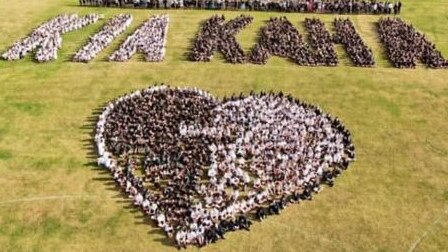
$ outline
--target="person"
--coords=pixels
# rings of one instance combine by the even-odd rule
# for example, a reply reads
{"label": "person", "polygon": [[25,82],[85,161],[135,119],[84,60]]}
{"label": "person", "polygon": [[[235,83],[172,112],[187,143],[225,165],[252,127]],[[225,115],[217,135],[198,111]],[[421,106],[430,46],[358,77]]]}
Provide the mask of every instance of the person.
{"label": "person", "polygon": [[279,215],[279,212],[280,210],[277,204],[273,203],[271,205],[270,204],[268,209],[269,211],[268,213],[272,215],[277,214],[275,215]]}
{"label": "person", "polygon": [[186,235],[187,235],[185,231],[183,230],[178,230],[180,231],[176,232],[175,238],[177,246],[179,249],[182,248],[187,248],[186,245]]}
{"label": "person", "polygon": [[265,219],[266,218],[266,214],[264,209],[263,207],[259,207],[256,212],[256,216],[259,221],[261,221]]}
{"label": "person", "polygon": [[252,222],[248,220],[247,219],[245,216],[239,216],[237,219],[236,223],[240,230],[241,229],[246,229],[244,230],[250,231],[250,227],[252,224]]}

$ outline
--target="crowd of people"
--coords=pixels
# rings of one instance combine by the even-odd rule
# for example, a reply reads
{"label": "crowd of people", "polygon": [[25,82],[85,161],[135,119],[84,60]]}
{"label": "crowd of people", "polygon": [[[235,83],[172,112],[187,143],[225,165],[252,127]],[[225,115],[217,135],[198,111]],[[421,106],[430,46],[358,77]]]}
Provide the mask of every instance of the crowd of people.
{"label": "crowd of people", "polygon": [[309,45],[300,33],[286,17],[276,18],[278,17],[269,20],[265,27],[263,27],[257,44],[253,48],[250,57],[250,62],[257,64],[266,64],[268,60],[271,56],[275,56],[284,57],[289,59],[300,65],[309,66],[335,66],[338,62],[329,33],[326,30],[324,24],[317,19],[307,19],[305,23],[311,35],[310,40],[316,44]]}
{"label": "crowd of people", "polygon": [[224,56],[227,62],[236,63],[243,63],[247,60],[243,50],[236,40],[235,35],[246,26],[252,22],[253,18],[250,16],[246,16],[242,15],[225,23],[225,17],[216,15],[205,22],[195,40],[190,56],[190,60],[195,61],[204,61],[206,62],[211,60],[215,51],[220,51]]}
{"label": "crowd of people", "polygon": [[101,31],[90,37],[88,43],[74,55],[73,61],[79,62],[83,62],[87,63],[93,59],[103,50],[112,43],[115,38],[126,30],[132,22],[132,16],[128,14],[119,14],[110,20],[102,27]]}
{"label": "crowd of people", "polygon": [[98,163],[111,171],[116,182],[133,200],[133,204],[139,208],[183,248],[189,244],[203,246],[223,238],[227,231],[250,230],[251,219],[262,220],[271,214],[278,214],[288,204],[312,199],[312,195],[319,192],[323,183],[333,186],[333,181],[356,157],[350,134],[341,121],[323,112],[319,107],[308,104],[283,93],[267,93],[233,96],[220,101],[209,94],[196,88],[172,88],[165,86],[157,86],[129,94],[110,102],[99,117],[95,139],[99,156]]}
{"label": "crowd of people", "polygon": [[43,24],[37,28],[27,37],[13,44],[2,56],[3,59],[8,60],[18,60],[23,58],[32,51],[36,51],[35,58],[38,62],[45,62],[57,59],[57,53],[62,44],[62,39],[61,35],[68,32],[76,30],[93,23],[97,22],[100,16],[96,14],[91,14],[80,17],[75,14],[62,14],[64,15],[59,15]]}
{"label": "crowd of people", "polygon": [[125,41],[118,50],[113,53],[109,58],[110,61],[115,61],[122,62],[127,61],[137,52],[144,53],[145,61],[152,62],[159,62],[163,60],[165,55],[166,40],[168,31],[169,17],[166,15],[158,15],[153,17],[152,17],[147,21],[130,36]]}
{"label": "crowd of people", "polygon": [[[223,16],[216,15],[205,21],[198,34],[188,58],[193,61],[210,61],[216,51],[221,52],[228,63],[241,63],[250,62],[256,64],[266,64],[271,56],[285,57],[300,65],[309,66],[337,66],[338,58],[334,48],[335,43],[343,44],[349,57],[355,66],[368,67],[374,66],[375,62],[372,51],[361,38],[350,19],[336,18],[333,23],[335,28],[335,34],[330,35],[323,22],[316,18],[305,18],[304,25],[308,32],[307,41],[286,17],[275,17],[270,19],[260,32],[257,44],[252,49],[247,56],[235,36],[254,20],[251,16],[242,15],[227,22]],[[418,60],[432,68],[448,68],[448,62],[430,41],[410,24],[405,23],[402,19],[385,17],[380,19],[377,25],[380,39],[385,47],[389,59],[396,68],[415,68]],[[17,60],[23,58],[32,51],[36,52],[34,56],[38,62],[45,62],[57,59],[57,52],[62,43],[62,34],[78,29],[96,22],[101,18],[97,13],[79,17],[75,14],[70,15],[64,14],[57,16],[38,27],[27,37],[14,43],[1,57],[6,60]],[[144,53],[146,61],[158,62],[164,59],[169,20],[167,15],[152,17],[126,39],[119,49],[109,56],[110,61],[127,61],[137,52]],[[90,37],[88,43],[74,55],[73,61],[82,62],[89,62],[99,53],[112,43],[114,39],[125,31],[132,21],[132,16],[127,14],[121,14],[114,17],[105,24],[101,31]]]}
{"label": "crowd of people", "polygon": [[395,15],[400,14],[402,6],[401,1],[395,1],[395,2],[387,0],[386,1],[370,0],[329,0],[307,0],[303,1],[299,0],[299,4],[301,1],[301,10],[305,10],[304,2],[311,3],[311,7],[309,12],[326,13],[351,14],[393,14]]}
{"label": "crowd of people", "polygon": [[343,44],[345,48],[347,53],[352,61],[354,65],[362,67],[369,67],[374,66],[375,63],[372,51],[365,43],[357,32],[353,24],[350,19],[335,18],[334,25],[336,32],[333,38],[335,43]]}
{"label": "crowd of people", "polygon": [[210,61],[215,51],[220,51],[228,63],[243,63],[247,60],[256,64],[266,64],[268,60],[271,56],[275,56],[286,57],[300,65],[313,66],[336,66],[338,63],[338,58],[334,47],[334,43],[339,43],[344,45],[348,54],[356,66],[373,66],[375,63],[372,52],[357,33],[353,24],[349,19],[335,19],[334,24],[336,31],[334,36],[330,35],[323,22],[316,18],[306,18],[304,24],[309,34],[307,42],[296,28],[288,21],[286,17],[278,18],[271,18],[265,27],[262,28],[258,43],[254,46],[250,55],[246,57],[243,50],[236,40],[234,35],[251,22],[253,18],[246,16],[241,16],[224,24],[224,17],[218,16],[214,16],[205,22],[194,44],[190,58],[193,61]]}
{"label": "crowd of people", "polygon": [[388,57],[395,67],[400,68],[415,68],[418,60],[429,67],[434,68],[444,68],[448,67],[448,62],[442,55],[440,51],[436,49],[435,44],[431,43],[426,37],[417,31],[415,29],[411,24],[407,24],[399,18],[381,18],[378,23],[378,30],[381,40],[385,46]]}
{"label": "crowd of people", "polygon": [[80,6],[107,6],[143,8],[164,9],[177,8],[184,8],[215,9],[222,10],[226,9],[233,10],[268,11],[299,12],[316,13],[360,14],[400,14],[402,6],[400,1],[393,2],[388,0],[384,1],[374,0],[79,0]]}

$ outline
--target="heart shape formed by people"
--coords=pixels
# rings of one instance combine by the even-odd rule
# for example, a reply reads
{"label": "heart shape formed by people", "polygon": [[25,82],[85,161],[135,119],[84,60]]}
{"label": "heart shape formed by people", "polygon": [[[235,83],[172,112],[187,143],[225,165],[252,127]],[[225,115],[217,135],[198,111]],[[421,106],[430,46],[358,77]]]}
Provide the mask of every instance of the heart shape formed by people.
{"label": "heart shape formed by people", "polygon": [[224,232],[242,229],[250,230],[251,219],[263,219],[270,214],[278,214],[287,204],[311,199],[313,193],[318,193],[323,183],[332,186],[334,180],[355,158],[355,152],[350,133],[339,120],[325,113],[318,107],[300,101],[282,93],[264,93],[234,96],[220,100],[197,88],[173,88],[166,86],[156,86],[123,96],[109,103],[104,109],[98,120],[95,139],[99,156],[98,164],[110,170],[119,187],[133,199],[133,204],[154,220],[170,237],[174,237],[179,247],[191,244],[202,246],[224,237]]}

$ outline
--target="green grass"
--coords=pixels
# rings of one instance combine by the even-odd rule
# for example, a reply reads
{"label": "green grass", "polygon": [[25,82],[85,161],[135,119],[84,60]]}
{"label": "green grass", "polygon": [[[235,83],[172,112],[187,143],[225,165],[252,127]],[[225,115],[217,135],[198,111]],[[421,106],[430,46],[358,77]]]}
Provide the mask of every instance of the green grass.
{"label": "green grass", "polygon": [[[46,0],[14,1],[0,0],[0,52],[45,20],[64,12],[87,13],[97,11],[109,18],[114,14],[128,12],[136,17],[127,33],[121,36],[91,64],[72,63],[68,60],[105,21],[66,35],[57,61],[38,65],[29,58],[16,62],[0,61],[0,186],[0,246],[2,251],[175,251],[173,247],[167,246],[163,236],[155,227],[145,224],[141,214],[128,207],[129,203],[115,189],[108,174],[96,168],[91,144],[92,114],[106,102],[127,92],[161,82],[182,86],[194,85],[220,96],[253,90],[280,90],[321,106],[325,110],[341,118],[353,133],[358,159],[331,189],[327,188],[311,202],[292,206],[280,215],[254,225],[251,232],[237,232],[228,235],[226,240],[202,249],[202,251],[407,251],[423,236],[415,249],[421,251],[446,251],[448,247],[448,194],[447,190],[448,166],[448,70],[432,70],[421,67],[414,70],[395,70],[386,59],[375,29],[376,16],[350,16],[363,39],[373,50],[378,65],[373,69],[354,68],[340,47],[341,66],[335,68],[323,67],[301,67],[279,58],[271,58],[266,66],[226,64],[218,54],[212,63],[189,63],[185,57],[202,21],[214,14],[210,11],[167,11],[171,18],[166,59],[161,63],[144,63],[137,57],[126,63],[108,63],[105,58],[150,15],[164,11],[79,8],[74,0]],[[427,35],[448,58],[448,4],[442,0],[425,1],[405,0],[402,17]],[[258,31],[270,16],[286,15],[303,33],[303,18],[315,15],[267,13],[250,13],[256,20],[237,37],[247,51],[253,46]],[[332,15],[320,15],[321,19],[331,28]],[[71,195],[62,199],[34,199],[54,195]],[[237,16],[239,12],[224,12],[227,19]],[[11,201],[24,198],[30,201]]]}

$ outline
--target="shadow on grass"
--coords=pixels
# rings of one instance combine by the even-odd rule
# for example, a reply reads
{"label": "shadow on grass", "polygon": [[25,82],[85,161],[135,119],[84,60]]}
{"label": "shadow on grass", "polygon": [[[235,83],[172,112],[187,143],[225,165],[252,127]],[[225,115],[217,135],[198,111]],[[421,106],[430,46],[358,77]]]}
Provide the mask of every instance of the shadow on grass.
{"label": "shadow on grass", "polygon": [[[182,54],[180,58],[178,60],[181,62],[196,62],[192,60],[191,61],[191,57],[195,42],[196,42],[196,37],[194,38],[189,38],[188,41],[188,46],[187,50],[183,53]],[[201,22],[200,26],[202,29],[203,23],[206,21],[202,21],[204,22]]]}
{"label": "shadow on grass", "polygon": [[196,41],[201,33],[204,25],[208,20],[208,19],[206,20],[202,20],[199,24],[199,28],[196,33],[194,37],[195,38],[189,38],[188,41],[188,45],[187,50],[183,53],[182,54],[179,60],[179,61],[184,62],[196,62],[192,60],[192,54]]}
{"label": "shadow on grass", "polygon": [[85,131],[86,132],[88,136],[87,138],[82,140],[83,145],[83,149],[87,150],[87,153],[86,158],[90,160],[92,160],[87,163],[83,166],[98,168],[97,163],[91,159],[97,160],[95,159],[99,156],[95,147],[96,145],[94,140],[96,132],[95,131],[99,115],[101,114],[103,109],[107,104],[103,104],[99,106],[101,107],[96,108],[92,111],[91,115],[86,118],[85,123],[82,127],[81,125],[81,130]]}
{"label": "shadow on grass", "polygon": [[173,239],[168,238],[164,232],[164,231],[159,228],[154,228],[156,229],[152,229],[147,233],[151,235],[162,236],[162,237],[155,238],[154,241],[159,242],[166,246],[175,247],[176,247],[176,245]]}

